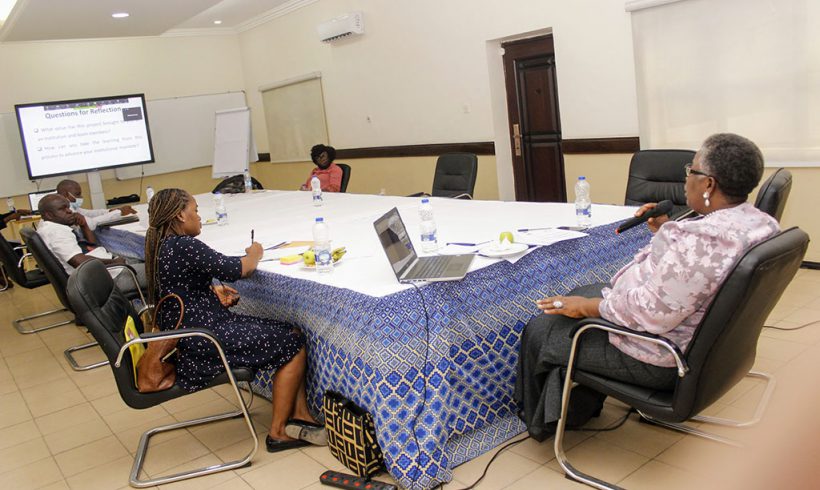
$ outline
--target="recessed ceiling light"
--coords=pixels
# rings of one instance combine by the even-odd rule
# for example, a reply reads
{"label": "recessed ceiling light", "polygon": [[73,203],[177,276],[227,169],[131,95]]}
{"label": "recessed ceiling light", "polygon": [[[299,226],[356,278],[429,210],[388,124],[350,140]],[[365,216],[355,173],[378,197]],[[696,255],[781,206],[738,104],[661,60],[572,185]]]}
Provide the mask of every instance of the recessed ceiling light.
{"label": "recessed ceiling light", "polygon": [[126,12],[116,12],[118,13],[113,13],[111,16],[114,18],[118,19],[122,18],[126,18],[130,16],[130,14]]}
{"label": "recessed ceiling light", "polygon": [[213,24],[218,25],[222,24],[222,21],[220,20],[215,20],[214,19]]}

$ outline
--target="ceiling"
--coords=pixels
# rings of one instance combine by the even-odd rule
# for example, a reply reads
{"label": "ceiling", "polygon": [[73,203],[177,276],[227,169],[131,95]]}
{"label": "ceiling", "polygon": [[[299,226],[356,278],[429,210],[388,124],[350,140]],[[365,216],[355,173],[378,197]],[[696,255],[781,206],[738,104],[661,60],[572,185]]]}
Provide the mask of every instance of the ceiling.
{"label": "ceiling", "polygon": [[[204,29],[213,31],[237,30],[241,26],[273,10],[286,7],[290,4],[306,2],[297,0],[57,0],[18,0],[7,19],[0,29],[1,42],[120,37],[156,36],[177,30]],[[131,15],[124,19],[114,19],[111,15],[116,12],[126,12]],[[222,20],[221,24],[215,25],[214,20]]]}

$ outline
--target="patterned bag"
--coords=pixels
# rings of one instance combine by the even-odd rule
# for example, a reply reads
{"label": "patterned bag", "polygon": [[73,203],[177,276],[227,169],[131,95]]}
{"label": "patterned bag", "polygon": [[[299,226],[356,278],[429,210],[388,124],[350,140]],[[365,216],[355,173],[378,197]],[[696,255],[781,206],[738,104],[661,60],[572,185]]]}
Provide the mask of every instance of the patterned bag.
{"label": "patterned bag", "polygon": [[384,464],[383,456],[375,435],[375,428],[372,415],[338,393],[331,391],[326,391],[324,396],[323,405],[328,444],[331,452],[338,460],[357,475],[366,478],[374,475],[380,472]]}

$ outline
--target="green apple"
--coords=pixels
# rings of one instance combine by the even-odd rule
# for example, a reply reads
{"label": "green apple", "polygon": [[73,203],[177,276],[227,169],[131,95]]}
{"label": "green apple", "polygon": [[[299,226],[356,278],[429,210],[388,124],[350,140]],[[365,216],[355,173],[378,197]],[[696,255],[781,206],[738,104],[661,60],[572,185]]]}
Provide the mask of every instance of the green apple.
{"label": "green apple", "polygon": [[504,242],[505,238],[510,244],[514,243],[513,233],[509,231],[505,231],[500,233],[499,238],[499,243]]}

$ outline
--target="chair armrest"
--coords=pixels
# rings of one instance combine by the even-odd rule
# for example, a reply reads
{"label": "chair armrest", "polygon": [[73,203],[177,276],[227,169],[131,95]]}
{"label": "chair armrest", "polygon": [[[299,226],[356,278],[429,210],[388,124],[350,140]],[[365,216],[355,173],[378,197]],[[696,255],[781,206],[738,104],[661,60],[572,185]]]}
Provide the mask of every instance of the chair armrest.
{"label": "chair armrest", "polygon": [[127,342],[121,346],[115,363],[115,367],[120,367],[124,353],[129,351],[129,346],[142,343],[147,344],[158,341],[172,339],[179,339],[191,337],[202,337],[207,339],[212,342],[220,353],[223,352],[221,344],[210,330],[202,328],[185,328],[183,329],[144,333],[138,337]]}
{"label": "chair armrest", "polygon": [[[140,336],[125,343],[120,349],[115,363],[115,367],[120,368],[124,354],[128,351],[130,346],[139,343],[147,343],[170,339],[178,339],[192,337],[201,337],[210,341],[216,349],[220,357],[223,366],[229,379],[235,390],[237,383],[233,373],[225,355],[224,350],[220,342],[213,334],[210,330],[203,328],[186,328],[167,331],[145,333]],[[237,397],[239,395],[237,390]]]}
{"label": "chair armrest", "polygon": [[420,192],[405,196],[408,197],[430,197],[430,194],[429,194],[425,192]]}
{"label": "chair armrest", "polygon": [[20,259],[17,264],[17,268],[20,269],[22,269],[25,259],[32,256],[31,252],[24,254]]}
{"label": "chair armrest", "polygon": [[466,199],[471,200],[474,198],[468,193],[464,193],[454,196],[452,196],[452,199]]}
{"label": "chair armrest", "polygon": [[129,265],[125,264],[110,264],[105,267],[110,271],[118,269],[121,269],[128,273],[133,282],[136,291],[139,293],[140,299],[143,305],[147,305],[144,295],[137,278],[135,269]]}
{"label": "chair armrest", "polygon": [[675,344],[665,337],[646,332],[639,332],[613,323],[601,318],[585,318],[580,320],[570,332],[570,336],[573,337],[573,350],[575,350],[578,340],[583,333],[590,329],[596,329],[605,331],[613,334],[642,340],[659,345],[672,353],[676,363],[679,377],[685,376],[689,369],[681,351]]}

